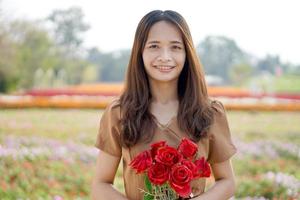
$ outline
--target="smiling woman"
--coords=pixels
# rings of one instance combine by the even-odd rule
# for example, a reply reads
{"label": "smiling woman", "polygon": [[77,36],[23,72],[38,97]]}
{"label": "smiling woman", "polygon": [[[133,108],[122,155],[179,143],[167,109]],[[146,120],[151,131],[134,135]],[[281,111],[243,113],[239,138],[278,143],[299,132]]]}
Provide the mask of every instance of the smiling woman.
{"label": "smiling woman", "polygon": [[155,81],[160,81],[165,82],[173,80],[177,81],[178,78],[183,68],[186,56],[184,43],[180,32],[175,25],[165,21],[160,21],[152,26],[149,32],[148,37],[143,53],[143,59],[146,71],[149,77],[149,81],[151,82],[151,85],[153,85]]}
{"label": "smiling woman", "polygon": [[[175,172],[177,168],[183,173],[181,177],[191,177],[185,184],[186,191],[176,193],[178,199],[227,199],[234,195],[235,183],[230,160],[231,156],[237,151],[232,141],[223,103],[209,98],[203,70],[196,52],[188,26],[185,20],[179,13],[169,10],[164,11],[156,10],[145,15],[141,20],[137,28],[133,46],[128,66],[125,87],[120,97],[108,105],[101,119],[98,137],[95,145],[100,149],[97,161],[96,172],[92,188],[92,199],[128,199],[133,200],[148,199],[165,199],[165,198],[148,195],[154,193],[145,184],[145,177],[135,173],[129,165],[136,156],[152,147],[160,141],[164,141],[167,147],[157,147],[158,152],[162,151],[160,148],[175,149],[185,137],[194,142],[198,150],[195,159],[199,161],[197,167],[186,158],[179,156],[175,165],[170,166],[160,159],[153,157],[153,168]],[[216,183],[211,189],[205,192],[206,179],[202,178],[190,181],[192,174],[202,173],[203,163],[209,163],[215,179]],[[125,196],[112,187],[121,157],[123,162],[124,183],[125,187]],[[174,184],[170,177],[166,181]],[[151,177],[155,179],[160,177]]]}

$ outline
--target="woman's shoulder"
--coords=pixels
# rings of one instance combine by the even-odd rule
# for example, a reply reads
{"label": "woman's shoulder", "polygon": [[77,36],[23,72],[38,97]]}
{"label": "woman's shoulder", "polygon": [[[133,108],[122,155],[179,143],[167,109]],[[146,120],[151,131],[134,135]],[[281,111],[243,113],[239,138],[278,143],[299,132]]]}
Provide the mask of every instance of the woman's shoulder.
{"label": "woman's shoulder", "polygon": [[105,114],[105,116],[109,116],[115,119],[118,119],[119,121],[121,114],[120,104],[119,101],[119,97],[116,97],[112,99],[107,105],[104,112]]}
{"label": "woman's shoulder", "polygon": [[214,99],[212,100],[211,101],[211,107],[213,111],[213,122],[211,126],[211,127],[220,126],[227,126],[227,122],[226,109],[222,102],[218,100]]}
{"label": "woman's shoulder", "polygon": [[213,113],[220,115],[225,115],[225,107],[222,102],[216,99],[210,99],[210,101],[211,109],[212,107],[215,112]]}
{"label": "woman's shoulder", "polygon": [[112,99],[107,105],[107,109],[120,109],[120,100],[119,102],[120,98],[119,97],[116,97],[112,98]]}

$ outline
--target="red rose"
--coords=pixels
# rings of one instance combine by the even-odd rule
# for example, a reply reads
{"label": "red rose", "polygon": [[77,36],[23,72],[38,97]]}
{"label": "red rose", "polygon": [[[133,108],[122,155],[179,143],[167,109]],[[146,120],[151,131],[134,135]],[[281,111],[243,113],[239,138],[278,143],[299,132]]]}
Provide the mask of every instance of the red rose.
{"label": "red rose", "polygon": [[198,174],[198,169],[197,167],[192,161],[188,160],[183,160],[182,159],[181,164],[187,167],[192,172],[193,176],[193,178],[196,178]]}
{"label": "red rose", "polygon": [[177,163],[181,161],[182,157],[175,148],[169,146],[165,146],[160,148],[157,150],[157,155],[155,156],[155,160],[170,167]]}
{"label": "red rose", "polygon": [[186,158],[192,158],[196,153],[198,149],[198,148],[197,144],[196,144],[190,140],[185,138],[184,137],[181,141],[180,145],[179,143],[178,151]]}
{"label": "red rose", "polygon": [[165,165],[160,163],[156,163],[150,167],[148,171],[148,176],[150,181],[154,184],[161,185],[165,183],[169,178],[169,168]]}
{"label": "red rose", "polygon": [[166,141],[159,141],[161,142],[153,143],[151,146],[151,154],[153,159],[154,159],[157,153],[157,150],[162,147],[165,146],[166,146]]}
{"label": "red rose", "polygon": [[147,169],[152,165],[152,159],[150,151],[144,151],[139,154],[131,161],[129,165],[139,173],[143,172]]}
{"label": "red rose", "polygon": [[192,180],[193,176],[193,175],[190,169],[184,165],[174,165],[171,170],[170,177],[170,186],[182,197],[189,197],[189,196],[191,193],[190,181]]}
{"label": "red rose", "polygon": [[197,173],[196,177],[210,177],[211,173],[210,167],[208,162],[206,161],[204,157],[202,157],[202,158],[195,161],[195,164],[197,168]]}

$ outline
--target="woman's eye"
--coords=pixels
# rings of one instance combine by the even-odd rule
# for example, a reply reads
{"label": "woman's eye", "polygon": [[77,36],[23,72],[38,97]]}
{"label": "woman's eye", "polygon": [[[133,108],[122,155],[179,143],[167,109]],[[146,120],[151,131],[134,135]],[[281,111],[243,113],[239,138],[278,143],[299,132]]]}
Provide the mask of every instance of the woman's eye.
{"label": "woman's eye", "polygon": [[152,49],[158,48],[158,45],[152,44],[154,45],[150,45],[149,48]]}
{"label": "woman's eye", "polygon": [[173,49],[180,50],[183,48],[180,46],[175,45],[175,46],[172,47]]}

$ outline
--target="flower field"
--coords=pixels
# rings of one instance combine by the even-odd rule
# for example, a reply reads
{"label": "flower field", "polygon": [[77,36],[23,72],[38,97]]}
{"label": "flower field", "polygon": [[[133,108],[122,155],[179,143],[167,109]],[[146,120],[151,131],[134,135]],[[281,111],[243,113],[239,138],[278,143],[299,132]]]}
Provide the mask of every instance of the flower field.
{"label": "flower field", "polygon": [[[97,149],[93,147],[96,138],[99,121],[102,113],[102,109],[44,109],[0,109],[0,199],[8,200],[21,199],[47,199],[52,200],[75,199],[89,199],[90,186],[93,175],[97,153]],[[237,182],[237,190],[234,199],[255,200],[253,199],[295,200],[300,198],[300,113],[296,112],[261,112],[253,111],[249,112],[235,111],[228,111],[228,117],[234,141],[238,149],[238,153],[232,159]],[[123,191],[122,178],[122,171],[120,167],[115,183],[117,188]],[[209,188],[213,183],[213,179],[209,177],[207,185]]]}
{"label": "flower field", "polygon": [[[123,89],[123,85],[120,83],[99,83],[97,84],[86,84],[59,88],[43,89],[35,89],[8,95],[0,95],[0,108],[97,108],[103,109],[112,98],[119,95]],[[208,93],[210,97],[221,99],[228,110],[260,111],[293,111],[300,112],[300,93],[298,92],[293,93],[279,92],[268,93],[260,91],[253,91],[241,88],[225,86],[208,86]]]}

